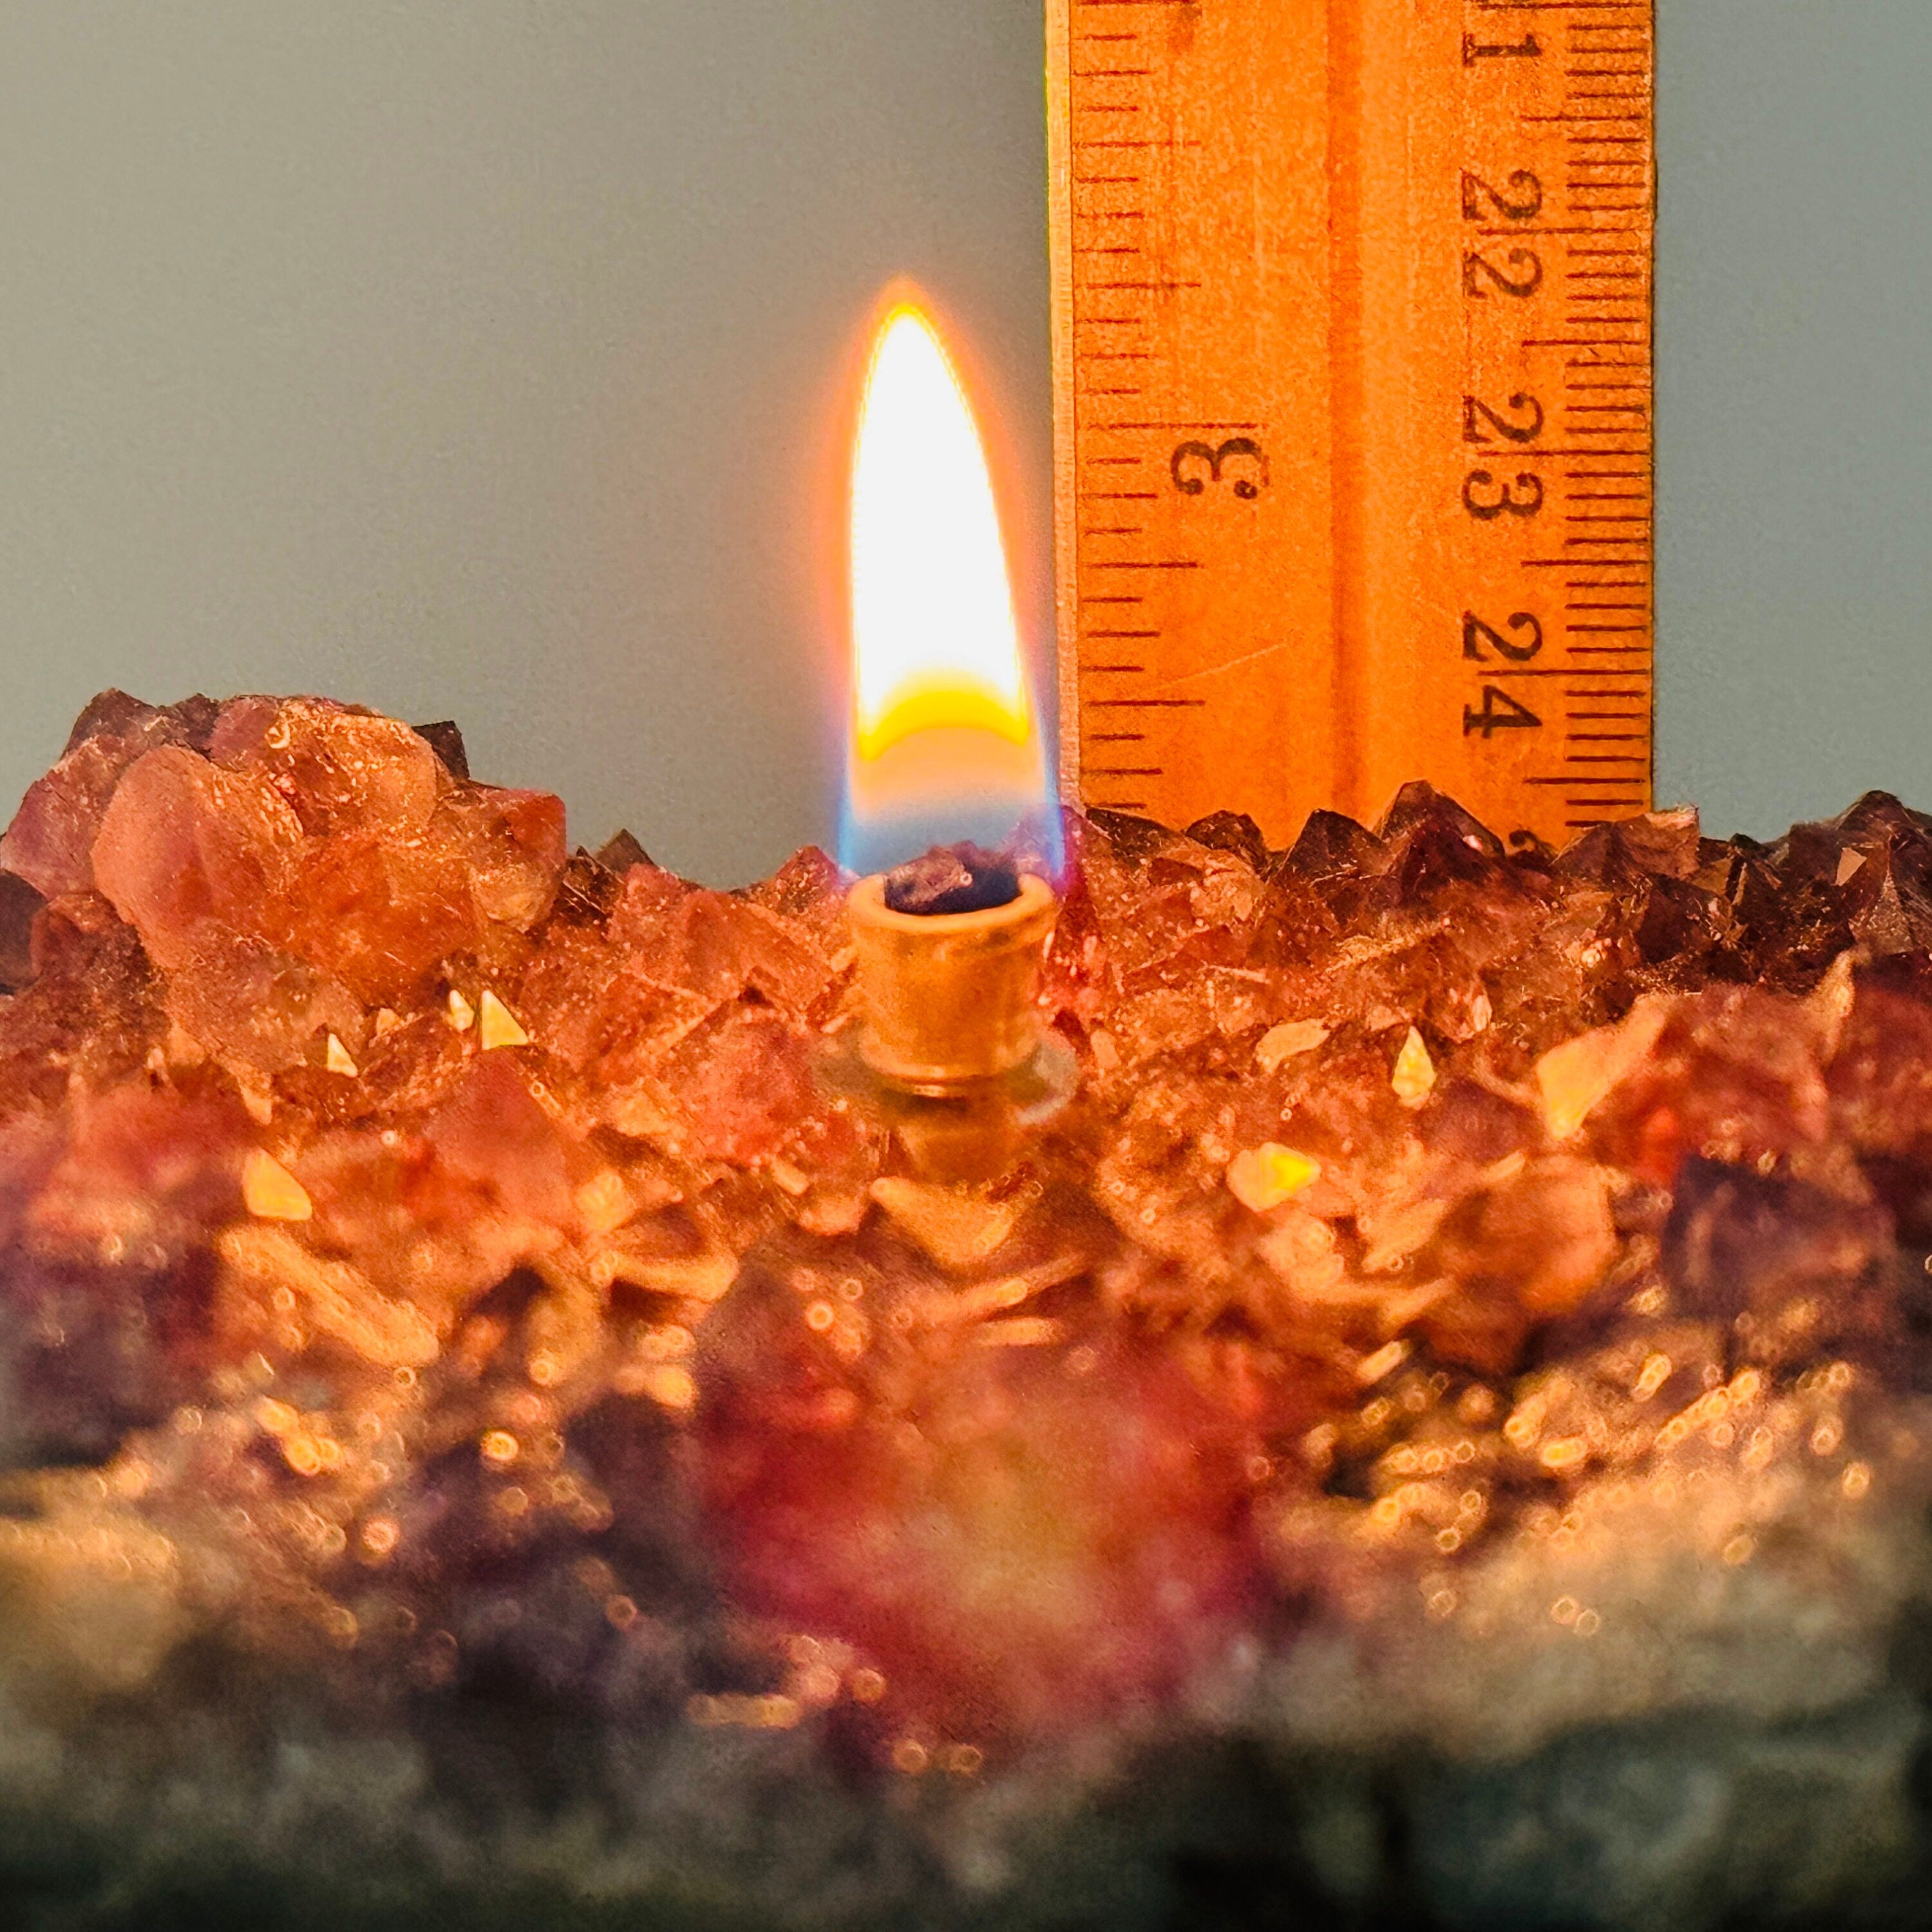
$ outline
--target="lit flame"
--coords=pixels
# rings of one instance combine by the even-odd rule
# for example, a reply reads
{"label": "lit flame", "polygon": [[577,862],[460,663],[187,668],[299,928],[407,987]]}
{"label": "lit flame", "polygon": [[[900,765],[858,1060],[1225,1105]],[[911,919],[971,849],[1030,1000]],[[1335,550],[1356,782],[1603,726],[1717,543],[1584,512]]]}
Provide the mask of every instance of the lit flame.
{"label": "lit flame", "polygon": [[930,317],[912,300],[898,300],[886,310],[872,350],[854,455],[850,525],[853,716],[842,857],[854,871],[878,871],[938,843],[967,838],[998,844],[1047,797],[1043,751],[1030,700],[992,475],[969,400]]}

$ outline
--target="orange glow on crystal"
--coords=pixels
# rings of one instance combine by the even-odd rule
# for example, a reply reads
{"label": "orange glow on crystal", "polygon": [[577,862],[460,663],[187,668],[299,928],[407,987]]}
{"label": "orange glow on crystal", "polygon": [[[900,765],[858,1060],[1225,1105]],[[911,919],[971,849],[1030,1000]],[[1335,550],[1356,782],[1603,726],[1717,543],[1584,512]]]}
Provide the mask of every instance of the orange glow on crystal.
{"label": "orange glow on crystal", "polygon": [[848,764],[847,844],[875,842],[900,825],[910,852],[937,838],[984,835],[990,817],[1003,818],[995,838],[1046,798],[1045,762],[1030,694],[992,473],[971,403],[928,310],[917,299],[902,297],[886,306],[872,344],[853,454],[850,511],[852,724]]}

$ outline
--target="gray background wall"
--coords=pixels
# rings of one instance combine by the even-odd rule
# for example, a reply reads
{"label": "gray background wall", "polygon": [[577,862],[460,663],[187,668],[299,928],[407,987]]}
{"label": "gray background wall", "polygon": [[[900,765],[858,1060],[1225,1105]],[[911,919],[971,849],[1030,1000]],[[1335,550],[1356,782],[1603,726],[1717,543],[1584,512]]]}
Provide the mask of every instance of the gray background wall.
{"label": "gray background wall", "polygon": [[[322,689],[413,718],[458,715],[483,776],[562,789],[584,838],[627,822],[665,862],[721,882],[746,878],[831,826],[838,710],[822,602],[828,424],[837,374],[878,285],[909,270],[956,309],[990,368],[1030,488],[1028,605],[1044,623],[1048,397],[1040,0],[0,0],[0,804],[50,760],[81,701],[110,682],[155,698],[244,688]],[[1932,161],[1932,9],[1922,0],[1660,0],[1666,207],[1661,260],[1662,791],[1700,797],[1713,825],[1766,831],[1882,783],[1930,805],[1928,509],[1932,509],[1932,246],[1924,214]]]}
{"label": "gray background wall", "polygon": [[1659,295],[1660,791],[1699,799],[1713,828],[1769,833],[1794,818],[1831,812],[1874,785],[1932,809],[1932,7],[1924,0],[1659,0],[1660,208]]}

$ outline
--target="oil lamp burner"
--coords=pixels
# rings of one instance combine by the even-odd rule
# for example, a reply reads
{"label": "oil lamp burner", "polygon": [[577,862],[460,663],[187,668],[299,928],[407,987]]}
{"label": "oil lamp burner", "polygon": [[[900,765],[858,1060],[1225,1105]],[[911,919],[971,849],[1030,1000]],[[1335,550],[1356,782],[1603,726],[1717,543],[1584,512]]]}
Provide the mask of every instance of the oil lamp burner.
{"label": "oil lamp burner", "polygon": [[[842,1077],[892,1119],[914,1160],[940,1178],[979,1178],[1007,1161],[1026,1132],[1064,1106],[1076,1082],[1072,1055],[1042,1032],[1035,1002],[1040,961],[1058,915],[1058,821],[1027,680],[990,467],[964,386],[922,302],[904,292],[889,299],[873,343],[854,449],[850,513],[853,707],[841,844],[843,862],[860,877],[848,902],[866,1018],[854,1046],[842,1056]],[[1010,856],[1023,821],[1046,832],[1036,868],[1024,870]]]}

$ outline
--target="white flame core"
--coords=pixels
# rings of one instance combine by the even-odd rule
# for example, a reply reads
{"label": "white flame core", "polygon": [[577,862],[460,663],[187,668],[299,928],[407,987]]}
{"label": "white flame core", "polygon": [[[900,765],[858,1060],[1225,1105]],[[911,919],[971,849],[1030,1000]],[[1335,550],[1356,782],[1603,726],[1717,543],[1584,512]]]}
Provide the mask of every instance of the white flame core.
{"label": "white flame core", "polygon": [[1030,717],[1016,610],[987,458],[964,388],[928,320],[907,304],[893,309],[881,328],[870,365],[855,454],[851,495],[851,603],[857,754],[872,759],[914,731],[935,725],[979,727],[1018,742],[1030,735]]}

